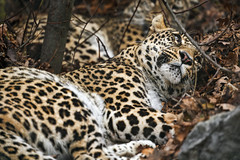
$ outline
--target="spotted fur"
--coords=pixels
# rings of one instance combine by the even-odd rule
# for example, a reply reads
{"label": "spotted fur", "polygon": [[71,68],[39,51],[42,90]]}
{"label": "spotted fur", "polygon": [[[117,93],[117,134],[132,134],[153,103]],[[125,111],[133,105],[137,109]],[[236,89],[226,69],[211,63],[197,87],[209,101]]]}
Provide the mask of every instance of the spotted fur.
{"label": "spotted fur", "polygon": [[[175,30],[171,28],[166,28],[165,25],[159,25],[159,21],[154,18],[152,26],[152,33],[140,44],[127,48],[115,57],[104,62],[92,65],[87,65],[59,77],[45,71],[22,67],[13,67],[0,70],[0,150],[1,156],[12,159],[46,159],[64,159],[68,158],[79,159],[127,159],[126,155],[130,155],[138,159],[142,156],[136,151],[141,146],[146,146],[155,147],[155,144],[163,145],[168,139],[168,136],[174,136],[174,123],[177,119],[175,115],[161,112],[161,102],[180,95],[190,89],[194,78],[193,74],[199,64],[195,60],[194,56],[198,53],[193,45],[188,41],[186,37]],[[114,143],[127,143],[125,144],[111,145]],[[162,20],[162,15],[155,18]]]}

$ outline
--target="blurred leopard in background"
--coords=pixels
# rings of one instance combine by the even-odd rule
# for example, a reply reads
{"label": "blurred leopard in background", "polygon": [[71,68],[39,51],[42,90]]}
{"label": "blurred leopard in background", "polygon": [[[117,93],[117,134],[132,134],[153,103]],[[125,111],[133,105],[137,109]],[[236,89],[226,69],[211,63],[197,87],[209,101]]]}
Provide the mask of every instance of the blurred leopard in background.
{"label": "blurred leopard in background", "polygon": [[[127,6],[122,13],[122,14],[112,18],[100,17],[93,18],[86,24],[86,22],[90,19],[80,14],[76,14],[72,18],[65,51],[63,62],[63,71],[69,71],[78,68],[84,64],[94,63],[111,58],[125,48],[136,44],[142,42],[144,38],[148,35],[149,29],[154,12],[159,12],[163,9],[160,8],[159,1],[151,0],[141,1],[141,2],[128,28],[123,37],[122,37],[132,15],[137,6],[138,1],[134,1]],[[37,27],[34,40],[26,47],[27,51],[26,52],[33,58],[38,60],[45,33],[45,28],[47,21],[47,14],[40,14],[34,19],[30,19],[28,23],[26,36],[25,39],[28,39],[35,28]],[[197,4],[198,0],[172,0],[168,2],[174,11],[182,11]],[[185,12],[184,14],[177,15],[183,23],[188,19],[189,13]],[[23,31],[24,23],[16,27],[22,31]],[[174,26],[171,20],[169,24]]]}

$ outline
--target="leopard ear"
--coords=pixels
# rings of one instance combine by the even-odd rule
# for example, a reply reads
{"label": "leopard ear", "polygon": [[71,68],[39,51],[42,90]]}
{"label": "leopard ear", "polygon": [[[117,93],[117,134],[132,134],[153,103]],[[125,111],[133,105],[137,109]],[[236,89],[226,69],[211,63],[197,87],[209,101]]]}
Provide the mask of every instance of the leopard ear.
{"label": "leopard ear", "polygon": [[152,32],[160,32],[162,30],[167,28],[165,24],[163,15],[161,14],[159,14],[153,18],[152,22],[152,26],[150,28]]}

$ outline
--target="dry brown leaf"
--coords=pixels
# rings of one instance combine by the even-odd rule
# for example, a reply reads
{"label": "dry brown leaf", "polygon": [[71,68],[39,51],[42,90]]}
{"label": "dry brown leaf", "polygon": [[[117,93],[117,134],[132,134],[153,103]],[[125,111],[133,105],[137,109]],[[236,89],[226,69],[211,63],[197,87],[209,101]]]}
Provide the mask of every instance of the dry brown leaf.
{"label": "dry brown leaf", "polygon": [[222,41],[220,42],[224,45],[228,45],[232,42],[225,41]]}
{"label": "dry brown leaf", "polygon": [[209,103],[214,104],[216,104],[218,101],[216,98],[210,95],[211,96],[207,96],[209,101]]}
{"label": "dry brown leaf", "polygon": [[[174,127],[176,136],[175,135],[175,139],[179,142],[182,143],[183,141],[186,137],[192,128],[193,127],[192,123],[188,122],[185,122],[181,123],[181,125],[177,125]],[[188,125],[185,124],[189,123],[188,124]]]}
{"label": "dry brown leaf", "polygon": [[233,66],[233,71],[236,72],[240,72],[240,67],[236,65]]}
{"label": "dry brown leaf", "polygon": [[182,102],[181,107],[185,109],[186,107],[186,109],[190,109],[194,110],[198,108],[198,104],[196,100],[192,97],[186,97],[182,99]]}
{"label": "dry brown leaf", "polygon": [[237,107],[231,104],[225,103],[221,103],[223,104],[219,104],[218,107],[224,111],[231,111],[235,109]]}

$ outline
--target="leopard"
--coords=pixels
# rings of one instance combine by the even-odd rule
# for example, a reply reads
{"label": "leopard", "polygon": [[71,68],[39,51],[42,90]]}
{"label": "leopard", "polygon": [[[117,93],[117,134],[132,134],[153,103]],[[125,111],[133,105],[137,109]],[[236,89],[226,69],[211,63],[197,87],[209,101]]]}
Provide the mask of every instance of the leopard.
{"label": "leopard", "polygon": [[[124,9],[120,15],[110,17],[102,17],[97,16],[90,19],[85,16],[78,13],[74,14],[72,17],[65,50],[62,65],[62,71],[64,72],[71,71],[80,67],[85,64],[94,63],[106,60],[115,56],[122,50],[130,46],[140,43],[145,39],[149,32],[149,28],[151,24],[151,19],[155,15],[151,13],[161,11],[161,6],[165,6],[159,3],[159,1],[153,0],[146,0],[137,5],[138,1],[134,0]],[[29,19],[26,29],[25,40],[33,39],[30,44],[25,47],[26,53],[28,53],[31,58],[38,59],[40,58],[40,53],[45,33],[45,30],[47,22],[47,14],[41,14]],[[181,11],[197,4],[198,0],[172,0],[168,2],[175,11]],[[184,24],[188,16],[189,16],[187,11],[182,15],[176,15],[182,20]],[[24,24],[17,26],[19,35],[23,32]],[[170,24],[174,24],[171,20]],[[135,13],[135,9],[137,9]]]}
{"label": "leopard", "polygon": [[103,133],[89,108],[93,107],[97,108],[103,105],[102,100],[95,95],[91,96],[85,91],[77,87],[63,79],[48,72],[32,68],[17,67],[13,67],[0,72],[7,74],[8,78],[1,74],[0,86],[1,90],[10,91],[5,93],[1,92],[1,98],[0,117],[1,122],[0,133],[0,159],[12,159],[16,160],[29,159],[53,160],[80,159],[116,159],[123,160],[125,154],[132,155],[138,153],[138,147],[146,145],[152,147],[156,145],[148,141],[132,141],[126,144],[115,145],[107,146],[103,141]]}
{"label": "leopard", "polygon": [[162,145],[166,143],[170,137],[175,136],[174,125],[177,121],[177,116],[171,113],[162,112],[161,102],[180,95],[189,90],[194,80],[194,72],[201,66],[195,57],[200,54],[197,50],[185,35],[172,28],[168,28],[164,23],[163,16],[160,14],[153,19],[151,29],[151,34],[141,43],[137,45],[131,46],[122,51],[116,56],[104,62],[100,62],[96,64],[85,65],[76,70],[60,75],[56,75],[49,72],[37,69],[24,67],[11,67],[0,70],[0,157],[7,159],[42,159],[46,160],[65,159],[73,159],[77,160],[84,159],[139,159],[145,156],[138,152],[139,147],[147,146],[153,148],[157,145]]}

